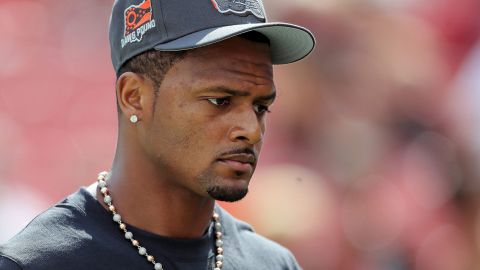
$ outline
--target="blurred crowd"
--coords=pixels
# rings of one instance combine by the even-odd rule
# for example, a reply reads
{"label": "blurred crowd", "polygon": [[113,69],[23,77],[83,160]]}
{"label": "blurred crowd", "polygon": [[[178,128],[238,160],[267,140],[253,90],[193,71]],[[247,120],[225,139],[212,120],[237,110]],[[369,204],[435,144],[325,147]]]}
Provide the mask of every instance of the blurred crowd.
{"label": "blurred crowd", "polygon": [[[270,19],[287,21],[306,26],[314,32],[318,46],[311,56],[300,62],[275,68],[278,97],[268,121],[267,136],[249,194],[246,199],[238,203],[222,205],[235,215],[251,223],[258,232],[279,242],[291,249],[305,270],[469,270],[480,269],[480,129],[475,127],[480,121],[480,43],[480,2],[476,0],[264,0]],[[83,185],[93,182],[98,171],[108,169],[113,156],[116,137],[115,78],[109,56],[107,26],[112,0],[55,1],[0,0],[0,7],[0,132],[0,242],[5,241],[42,210]]]}

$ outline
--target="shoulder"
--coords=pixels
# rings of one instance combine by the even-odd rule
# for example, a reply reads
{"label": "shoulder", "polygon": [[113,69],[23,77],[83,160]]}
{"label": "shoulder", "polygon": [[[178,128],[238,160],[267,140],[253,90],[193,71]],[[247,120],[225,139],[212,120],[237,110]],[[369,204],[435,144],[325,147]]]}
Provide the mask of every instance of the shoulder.
{"label": "shoulder", "polygon": [[91,244],[92,240],[91,227],[87,220],[85,194],[79,191],[42,213],[33,220],[19,233],[6,243],[0,247],[0,269],[4,270],[2,263],[7,265],[6,269],[48,269],[54,265],[59,266],[59,261],[66,262],[72,259],[82,259],[84,247]]}
{"label": "shoulder", "polygon": [[[233,266],[232,269],[266,269],[273,266],[277,269],[283,269],[287,270],[297,269],[301,269],[292,253],[288,249],[273,241],[256,233],[250,225],[243,221],[237,219],[232,216],[226,211],[218,207],[221,216],[224,229],[223,231],[224,235],[225,259],[227,263]],[[227,256],[228,253],[234,256]]]}
{"label": "shoulder", "polygon": [[3,270],[22,270],[22,269],[14,260],[1,255],[0,256],[0,269]]}

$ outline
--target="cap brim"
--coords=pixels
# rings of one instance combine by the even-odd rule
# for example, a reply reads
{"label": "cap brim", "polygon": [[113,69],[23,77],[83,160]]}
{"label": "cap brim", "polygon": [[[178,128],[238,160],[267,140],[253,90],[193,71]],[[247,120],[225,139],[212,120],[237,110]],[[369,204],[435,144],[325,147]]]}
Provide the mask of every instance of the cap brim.
{"label": "cap brim", "polygon": [[161,51],[176,51],[192,49],[212,44],[251,31],[256,31],[263,34],[269,39],[272,61],[273,64],[285,64],[294,62],[300,60],[308,55],[313,49],[315,45],[315,40],[313,34],[308,30],[302,27],[296,25],[285,23],[258,23],[254,24],[246,24],[225,26],[207,29],[187,35],[169,42],[156,45],[154,48]]}

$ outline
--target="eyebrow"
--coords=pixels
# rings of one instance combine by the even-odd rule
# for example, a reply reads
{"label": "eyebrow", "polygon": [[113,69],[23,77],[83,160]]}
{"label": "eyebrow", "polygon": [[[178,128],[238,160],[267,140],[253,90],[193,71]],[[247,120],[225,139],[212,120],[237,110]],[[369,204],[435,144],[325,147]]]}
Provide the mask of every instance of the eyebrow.
{"label": "eyebrow", "polygon": [[[202,89],[202,93],[203,92],[226,93],[232,96],[251,96],[250,92],[242,90],[227,88],[229,87],[212,87],[210,88]],[[268,101],[272,100],[271,101],[275,100],[276,96],[276,91],[274,86],[273,88],[273,92],[270,94],[262,96],[257,97],[255,100]]]}

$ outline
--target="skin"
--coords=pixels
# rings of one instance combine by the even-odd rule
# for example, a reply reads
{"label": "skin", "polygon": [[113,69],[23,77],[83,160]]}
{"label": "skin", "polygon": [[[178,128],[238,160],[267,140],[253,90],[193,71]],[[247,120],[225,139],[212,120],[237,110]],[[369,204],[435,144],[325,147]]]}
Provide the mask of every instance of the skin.
{"label": "skin", "polygon": [[[201,237],[207,229],[211,220],[215,199],[234,201],[240,199],[245,195],[260,152],[265,132],[266,111],[273,102],[275,95],[271,62],[268,45],[236,37],[191,51],[167,72],[156,97],[152,81],[144,76],[132,73],[124,73],[117,81],[117,98],[121,112],[119,116],[119,133],[116,153],[108,183],[116,207],[125,222],[150,232],[165,236],[187,238]],[[134,125],[128,119],[134,114],[138,116],[139,122]],[[97,191],[97,199],[102,202],[102,195]]]}

